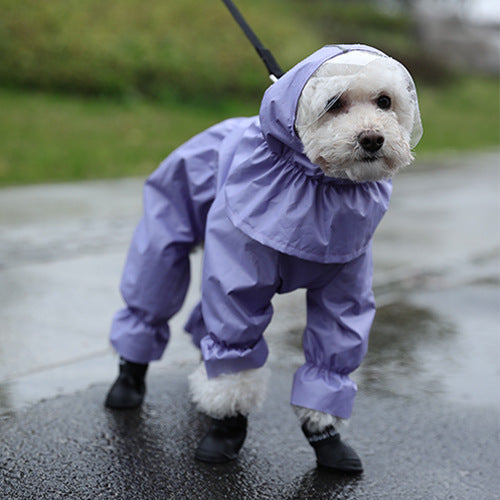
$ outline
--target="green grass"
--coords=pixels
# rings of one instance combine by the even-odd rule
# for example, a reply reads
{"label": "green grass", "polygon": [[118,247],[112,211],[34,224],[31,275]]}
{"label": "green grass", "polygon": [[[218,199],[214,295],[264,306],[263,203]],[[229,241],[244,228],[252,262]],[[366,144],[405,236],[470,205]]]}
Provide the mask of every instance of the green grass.
{"label": "green grass", "polygon": [[196,133],[234,114],[253,115],[259,110],[256,106],[228,102],[219,106],[171,103],[167,104],[139,101],[126,103],[101,99],[89,99],[49,94],[0,90],[0,106],[2,117],[0,124],[0,185],[41,182],[89,179],[149,174],[170,151]]}
{"label": "green grass", "polygon": [[[0,84],[95,95],[140,95],[159,98],[166,94],[193,97],[204,92],[211,96],[244,95],[259,96],[263,88],[262,74],[264,70],[250,45],[220,0],[185,0],[179,1],[139,0],[0,0]],[[284,66],[288,66],[322,44],[313,29],[301,29],[301,19],[287,0],[243,0],[238,4],[265,43],[274,48]]]}
{"label": "green grass", "polygon": [[498,78],[488,77],[459,77],[445,86],[420,87],[419,97],[424,128],[424,136],[419,150],[426,153],[473,150],[496,147],[500,146],[500,84]]}
{"label": "green grass", "polygon": [[[160,98],[166,94],[192,98],[204,93],[213,97],[259,97],[265,86],[264,68],[249,43],[220,0],[147,0],[0,0],[0,85],[97,95],[129,96],[138,95]],[[364,42],[388,51],[407,65],[415,73],[414,63],[418,50],[411,22],[405,16],[380,13],[370,1],[296,0],[239,0],[237,4],[265,45],[271,49],[285,70],[324,44],[335,43]]]}

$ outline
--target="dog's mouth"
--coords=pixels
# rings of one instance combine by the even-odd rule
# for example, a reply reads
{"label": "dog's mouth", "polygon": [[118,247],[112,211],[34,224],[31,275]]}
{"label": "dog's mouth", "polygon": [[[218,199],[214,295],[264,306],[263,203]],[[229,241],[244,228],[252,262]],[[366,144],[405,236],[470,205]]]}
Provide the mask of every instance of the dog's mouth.
{"label": "dog's mouth", "polygon": [[380,155],[368,155],[360,158],[360,161],[364,163],[372,163],[380,160],[383,157]]}

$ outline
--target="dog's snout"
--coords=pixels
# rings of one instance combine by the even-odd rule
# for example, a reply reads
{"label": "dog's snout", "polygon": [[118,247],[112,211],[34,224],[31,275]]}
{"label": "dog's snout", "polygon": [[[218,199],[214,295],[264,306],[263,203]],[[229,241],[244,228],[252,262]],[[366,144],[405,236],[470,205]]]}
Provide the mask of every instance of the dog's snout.
{"label": "dog's snout", "polygon": [[365,131],[360,133],[358,137],[358,141],[361,146],[364,150],[368,152],[373,153],[377,152],[382,146],[384,142],[384,136],[377,132],[373,131]]}

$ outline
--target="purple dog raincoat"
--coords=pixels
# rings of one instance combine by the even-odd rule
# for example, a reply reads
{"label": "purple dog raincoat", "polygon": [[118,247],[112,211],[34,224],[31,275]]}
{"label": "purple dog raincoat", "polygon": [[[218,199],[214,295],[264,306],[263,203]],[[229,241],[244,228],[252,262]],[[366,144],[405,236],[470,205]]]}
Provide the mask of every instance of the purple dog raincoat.
{"label": "purple dog raincoat", "polygon": [[303,342],[306,363],[295,373],[291,400],[293,404],[349,418],[357,386],[348,375],[358,367],[366,353],[369,333],[375,309],[372,291],[371,241],[374,231],[388,207],[391,185],[389,181],[359,183],[328,177],[304,156],[301,142],[294,129],[297,102],[305,83],[323,62],[346,51],[357,49],[380,53],[368,46],[326,46],[296,65],[265,92],[258,117],[229,119],[199,134],[174,151],[146,181],[144,189],[144,214],[134,234],[121,282],[121,291],[127,306],[114,316],[110,340],[119,354],[130,361],[146,363],[160,358],[169,339],[168,319],[181,308],[190,280],[189,253],[195,245],[204,242],[204,259],[201,300],[190,316],[186,328],[202,351],[208,377],[262,367],[269,351],[262,334],[272,317],[271,299],[275,293],[284,293],[300,288],[307,288],[307,322]]}

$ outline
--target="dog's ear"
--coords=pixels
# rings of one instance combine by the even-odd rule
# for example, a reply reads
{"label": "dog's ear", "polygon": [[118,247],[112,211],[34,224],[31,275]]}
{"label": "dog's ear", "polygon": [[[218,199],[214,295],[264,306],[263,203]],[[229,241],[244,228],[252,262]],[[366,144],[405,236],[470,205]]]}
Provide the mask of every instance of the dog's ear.
{"label": "dog's ear", "polygon": [[405,94],[403,98],[404,104],[401,108],[401,113],[405,113],[405,127],[409,134],[410,140],[409,138],[410,147],[413,148],[418,144],[423,134],[423,130],[416,87],[414,82],[408,70],[400,63],[394,59],[390,59],[395,71],[397,71],[401,76],[401,83],[400,88],[405,88]]}

